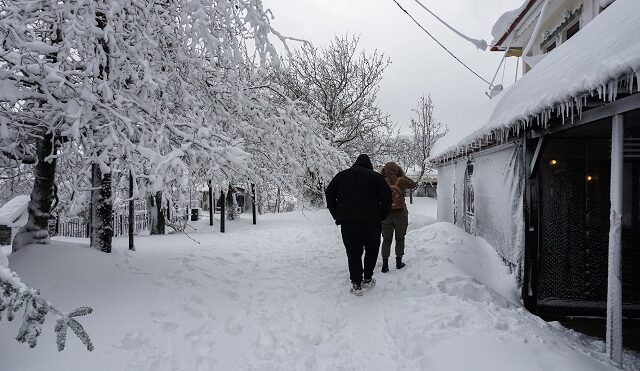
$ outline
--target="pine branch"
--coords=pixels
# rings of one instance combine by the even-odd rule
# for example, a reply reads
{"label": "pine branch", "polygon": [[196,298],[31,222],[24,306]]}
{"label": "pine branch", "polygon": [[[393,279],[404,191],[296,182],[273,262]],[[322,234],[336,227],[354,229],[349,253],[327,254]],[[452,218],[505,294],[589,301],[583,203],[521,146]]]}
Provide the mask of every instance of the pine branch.
{"label": "pine branch", "polygon": [[70,327],[90,352],[94,349],[89,336],[84,329],[73,317],[83,316],[91,313],[93,309],[89,307],[80,307],[68,313],[62,313],[50,303],[40,296],[38,291],[29,287],[21,282],[18,276],[7,268],[0,267],[0,321],[3,312],[7,310],[7,320],[12,321],[18,311],[24,307],[23,320],[16,337],[17,342],[28,344],[30,348],[36,347],[38,338],[42,332],[42,327],[48,314],[52,313],[58,316],[55,328],[57,347],[60,352],[65,346],[67,327]]}

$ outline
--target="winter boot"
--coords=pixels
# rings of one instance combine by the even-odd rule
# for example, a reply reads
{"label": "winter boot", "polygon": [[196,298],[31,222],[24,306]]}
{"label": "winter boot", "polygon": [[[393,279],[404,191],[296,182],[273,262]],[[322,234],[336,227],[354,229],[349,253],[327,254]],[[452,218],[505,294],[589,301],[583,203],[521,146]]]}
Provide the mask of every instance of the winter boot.
{"label": "winter boot", "polygon": [[389,272],[388,262],[388,258],[383,258],[382,272],[385,273]]}
{"label": "winter boot", "polygon": [[376,282],[375,278],[371,277],[373,278],[368,279],[364,279],[362,285],[362,289],[363,291],[367,291],[371,289],[375,286]]}
{"label": "winter boot", "polygon": [[352,287],[350,291],[350,292],[356,296],[362,296],[363,294],[362,285],[354,282],[353,284],[352,282]]}
{"label": "winter boot", "polygon": [[397,269],[401,269],[405,267],[406,265],[406,264],[402,262],[402,256],[398,256],[400,257],[396,257],[396,267]]}

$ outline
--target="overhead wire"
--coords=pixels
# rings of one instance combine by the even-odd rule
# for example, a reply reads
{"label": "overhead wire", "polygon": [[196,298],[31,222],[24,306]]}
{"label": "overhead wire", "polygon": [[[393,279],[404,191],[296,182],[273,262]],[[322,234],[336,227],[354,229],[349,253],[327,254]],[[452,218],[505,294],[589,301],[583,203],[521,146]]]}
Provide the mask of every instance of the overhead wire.
{"label": "overhead wire", "polygon": [[456,34],[467,41],[475,45],[479,49],[484,51],[488,48],[488,44],[485,40],[472,38],[460,32],[446,22],[436,14],[428,8],[421,2],[418,0],[414,0],[417,4],[434,17],[444,25]]}
{"label": "overhead wire", "polygon": [[432,39],[449,54],[457,61],[469,71],[488,85],[492,85],[489,81],[481,76],[476,72],[472,69],[452,52],[436,38],[425,28],[396,0],[392,0],[406,15]]}

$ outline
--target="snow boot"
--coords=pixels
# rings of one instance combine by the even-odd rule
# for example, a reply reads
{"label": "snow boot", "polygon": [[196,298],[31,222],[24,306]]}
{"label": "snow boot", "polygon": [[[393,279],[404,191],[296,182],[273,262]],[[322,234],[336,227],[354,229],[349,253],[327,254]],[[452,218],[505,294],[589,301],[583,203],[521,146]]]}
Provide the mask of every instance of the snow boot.
{"label": "snow boot", "polygon": [[402,262],[402,256],[398,256],[400,257],[396,257],[396,267],[397,269],[401,269],[405,267],[406,265],[406,264]]}
{"label": "snow boot", "polygon": [[376,285],[376,281],[373,277],[369,279],[364,279],[362,285],[362,289],[363,291],[367,291],[371,289]]}
{"label": "snow boot", "polygon": [[383,258],[382,272],[385,273],[389,272],[388,262],[388,258]]}
{"label": "snow boot", "polygon": [[350,292],[356,296],[362,296],[363,294],[362,285],[358,283],[352,283],[352,287],[350,291]]}

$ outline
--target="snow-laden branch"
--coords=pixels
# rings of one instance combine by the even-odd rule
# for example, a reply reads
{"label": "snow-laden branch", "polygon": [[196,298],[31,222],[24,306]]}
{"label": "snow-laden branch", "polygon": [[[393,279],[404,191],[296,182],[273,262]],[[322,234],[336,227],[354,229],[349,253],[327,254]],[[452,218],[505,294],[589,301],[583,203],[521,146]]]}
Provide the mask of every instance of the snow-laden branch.
{"label": "snow-laden branch", "polygon": [[80,307],[68,313],[64,313],[55,308],[51,303],[41,297],[38,291],[29,287],[21,282],[17,274],[0,264],[0,321],[5,311],[7,320],[12,321],[18,311],[23,310],[22,323],[16,337],[17,342],[26,343],[32,348],[36,347],[38,338],[41,334],[43,325],[48,314],[54,315],[56,319],[55,331],[57,335],[57,347],[60,352],[65,348],[67,328],[71,328],[72,332],[78,337],[90,352],[94,349],[90,338],[82,326],[75,318],[89,314],[93,311],[91,307]]}

